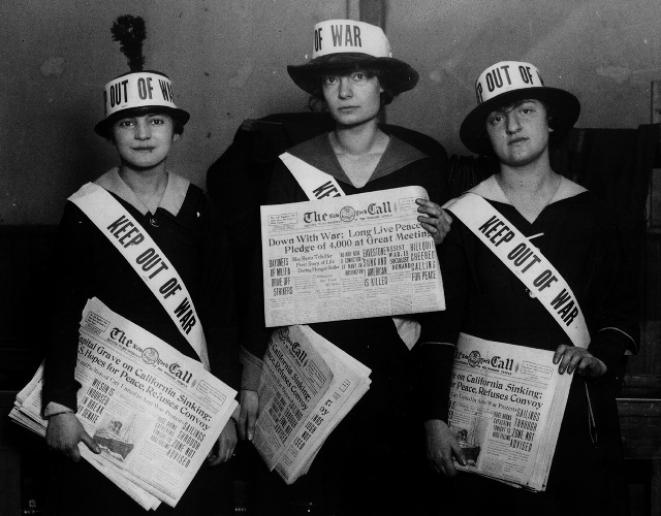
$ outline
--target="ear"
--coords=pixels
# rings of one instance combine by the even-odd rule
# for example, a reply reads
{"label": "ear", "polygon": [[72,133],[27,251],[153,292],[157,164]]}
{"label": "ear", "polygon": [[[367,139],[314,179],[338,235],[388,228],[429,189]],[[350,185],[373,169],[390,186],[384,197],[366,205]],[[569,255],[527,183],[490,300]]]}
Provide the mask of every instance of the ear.
{"label": "ear", "polygon": [[174,133],[172,139],[173,143],[174,142],[178,141],[181,137],[181,134],[179,133]]}

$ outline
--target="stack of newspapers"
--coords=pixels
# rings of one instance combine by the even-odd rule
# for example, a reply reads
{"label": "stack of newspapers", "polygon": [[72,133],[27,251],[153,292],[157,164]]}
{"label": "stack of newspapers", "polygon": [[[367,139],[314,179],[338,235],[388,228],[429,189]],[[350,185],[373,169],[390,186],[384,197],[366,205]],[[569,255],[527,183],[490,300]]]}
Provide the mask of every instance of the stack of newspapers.
{"label": "stack of newspapers", "polygon": [[281,328],[273,332],[265,357],[259,394],[260,410],[253,442],[269,468],[276,471],[287,484],[291,484],[308,471],[313,460],[326,439],[337,425],[369,388],[371,370],[306,326],[295,325]]}
{"label": "stack of newspapers", "polygon": [[458,469],[478,474],[533,491],[545,491],[572,378],[569,374],[559,374],[557,365],[553,364],[553,352],[481,339],[470,335],[461,334],[455,354],[451,385],[449,411],[449,423],[457,438],[467,461],[467,466],[456,465]]}
{"label": "stack of newspapers", "polygon": [[253,442],[269,468],[276,471],[289,485],[307,472],[325,440],[370,387],[370,369],[312,330],[309,323],[392,316],[394,326],[405,345],[412,348],[419,335],[419,325],[405,315],[445,309],[442,280],[433,239],[418,221],[416,198],[429,198],[423,187],[411,186],[360,194],[293,203],[261,206],[262,261],[265,323],[267,327],[274,328],[264,360],[259,396],[260,412]]}
{"label": "stack of newspapers", "polygon": [[[156,509],[161,502],[175,506],[210,452],[237,405],[235,398],[236,392],[204,369],[201,363],[182,354],[150,333],[110,310],[99,299],[93,298],[85,306],[81,322],[75,379],[82,385],[78,393],[78,417],[86,431],[92,436],[101,449],[101,454],[93,454],[82,442],[79,446],[82,457],[145,509]],[[41,398],[43,371],[41,366],[30,382],[18,394],[9,418],[43,437],[48,423],[41,416]]]}

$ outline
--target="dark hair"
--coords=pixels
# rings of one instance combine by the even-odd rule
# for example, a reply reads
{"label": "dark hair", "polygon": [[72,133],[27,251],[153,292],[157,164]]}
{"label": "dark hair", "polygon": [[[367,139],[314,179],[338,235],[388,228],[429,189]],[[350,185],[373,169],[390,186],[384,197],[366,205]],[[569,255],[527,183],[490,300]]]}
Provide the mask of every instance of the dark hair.
{"label": "dark hair", "polygon": [[355,64],[340,68],[318,76],[317,84],[311,96],[309,103],[310,106],[318,106],[321,104],[325,106],[325,99],[323,93],[322,81],[324,76],[333,74],[342,75],[348,75],[357,71],[362,71],[370,77],[377,77],[380,85],[383,90],[380,95],[380,104],[381,108],[390,104],[397,95],[389,84],[387,76],[382,70],[376,67],[362,65],[356,62]]}
{"label": "dark hair", "polygon": [[[545,109],[547,117],[547,123],[549,128],[555,130],[554,123],[553,125],[555,109],[551,104],[544,100],[531,95],[529,98],[535,100],[543,105]],[[490,149],[490,155],[494,155],[492,145],[486,129],[487,120],[485,117],[484,122],[482,137],[487,142]],[[551,132],[549,136],[549,145],[554,145],[566,135],[555,132]],[[514,101],[506,103],[497,107],[492,111],[497,111],[509,107],[514,106],[523,102],[529,99],[519,99]]]}
{"label": "dark hair", "polygon": [[147,106],[120,111],[118,112],[108,119],[104,121],[102,137],[114,144],[114,137],[112,129],[115,123],[116,122],[121,119],[133,116],[140,116],[150,114],[160,114],[169,116],[173,122],[173,134],[183,135],[185,122],[177,115],[177,112],[166,107],[160,107]]}

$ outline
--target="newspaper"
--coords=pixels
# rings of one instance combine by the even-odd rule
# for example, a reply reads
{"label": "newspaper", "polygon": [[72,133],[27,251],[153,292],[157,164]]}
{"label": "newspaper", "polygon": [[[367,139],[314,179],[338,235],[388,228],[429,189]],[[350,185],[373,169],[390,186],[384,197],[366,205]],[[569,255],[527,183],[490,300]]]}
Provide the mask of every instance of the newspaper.
{"label": "newspaper", "polygon": [[265,357],[259,392],[260,410],[253,443],[271,471],[275,470],[287,484],[291,484],[307,472],[317,453],[331,432],[369,388],[371,370],[322,337],[306,325],[280,328],[273,332]]}
{"label": "newspaper", "polygon": [[448,421],[458,440],[467,461],[467,466],[456,465],[458,469],[479,474],[534,491],[545,491],[569,390],[572,376],[567,374],[560,375],[557,366],[552,363],[553,352],[485,340],[462,333],[457,346],[452,374]]}
{"label": "newspaper", "polygon": [[[155,509],[162,502],[175,506],[211,450],[236,406],[235,391],[204,369],[201,363],[180,353],[160,339],[107,308],[100,300],[93,298],[87,302],[82,314],[75,379],[82,385],[78,393],[78,417],[86,431],[92,436],[102,451],[97,456],[80,443],[81,455],[144,508]],[[41,365],[32,380],[18,394],[9,418],[37,433],[45,436],[47,423],[41,416],[41,397],[43,370]]]}
{"label": "newspaper", "polygon": [[308,323],[417,313],[444,310],[445,304],[441,275],[433,239],[417,220],[416,198],[428,198],[427,192],[419,185],[367,193],[287,204],[261,206],[263,278],[265,321],[268,327]]}

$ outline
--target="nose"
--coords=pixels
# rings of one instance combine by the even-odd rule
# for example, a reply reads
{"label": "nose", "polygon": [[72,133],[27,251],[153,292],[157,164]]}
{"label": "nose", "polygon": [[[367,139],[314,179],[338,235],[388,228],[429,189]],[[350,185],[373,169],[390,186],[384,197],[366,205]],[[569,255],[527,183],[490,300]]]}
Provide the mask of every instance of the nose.
{"label": "nose", "polygon": [[339,80],[338,97],[342,99],[348,98],[352,97],[352,89],[350,77],[346,76],[342,76]]}
{"label": "nose", "polygon": [[149,138],[151,130],[150,126],[147,120],[140,118],[138,118],[136,122],[135,131],[135,137],[140,140],[144,140]]}
{"label": "nose", "polygon": [[518,116],[516,112],[513,110],[506,113],[506,130],[508,134],[514,134],[521,129],[520,121]]}

